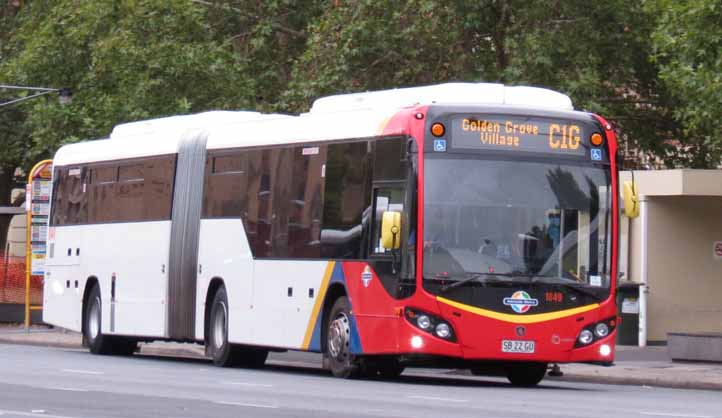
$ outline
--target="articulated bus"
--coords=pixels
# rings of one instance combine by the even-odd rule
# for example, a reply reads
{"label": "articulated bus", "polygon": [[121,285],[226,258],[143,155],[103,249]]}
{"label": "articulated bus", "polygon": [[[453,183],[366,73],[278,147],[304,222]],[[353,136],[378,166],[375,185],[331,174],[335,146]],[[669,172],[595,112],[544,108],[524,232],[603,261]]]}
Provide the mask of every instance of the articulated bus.
{"label": "articulated bus", "polygon": [[91,353],[132,354],[140,342],[159,340],[205,344],[206,355],[218,366],[262,366],[270,351],[298,350],[322,353],[323,366],[339,377],[396,377],[408,366],[466,368],[477,374],[501,374],[517,385],[537,385],[551,364],[577,362],[613,364],[616,329],[617,176],[615,135],[610,124],[597,115],[574,110],[567,95],[539,88],[478,83],[453,83],[328,97],[317,99],[308,113],[295,116],[249,112],[213,112],[130,123],[115,127],[109,138],[64,146],[55,155],[43,313],[45,322],[80,332]]}

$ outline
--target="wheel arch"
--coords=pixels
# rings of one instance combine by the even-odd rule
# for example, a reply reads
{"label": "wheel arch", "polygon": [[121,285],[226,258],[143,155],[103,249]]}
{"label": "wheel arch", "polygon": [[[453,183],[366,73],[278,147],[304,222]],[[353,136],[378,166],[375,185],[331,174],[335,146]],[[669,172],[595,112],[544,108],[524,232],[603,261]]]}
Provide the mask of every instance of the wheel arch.
{"label": "wheel arch", "polygon": [[207,338],[209,329],[209,325],[211,310],[212,306],[211,305],[217,291],[221,288],[225,288],[225,283],[223,278],[217,276],[212,278],[208,286],[205,297],[204,308],[204,327],[203,340],[207,342]]}
{"label": "wheel arch", "polygon": [[344,284],[339,282],[330,284],[325,296],[322,311],[321,330],[321,336],[320,341],[322,354],[326,352],[326,346],[328,322],[332,307],[338,298],[343,297],[348,297],[348,293]]}
{"label": "wheel arch", "polygon": [[[99,281],[97,277],[92,275],[87,278],[85,283],[82,301],[81,308],[81,331],[83,336],[83,340],[84,346],[86,343],[85,339],[86,331],[86,327],[87,305],[90,294],[93,288],[97,286],[100,292],[100,286]],[[102,292],[101,294],[101,301],[102,299]]]}

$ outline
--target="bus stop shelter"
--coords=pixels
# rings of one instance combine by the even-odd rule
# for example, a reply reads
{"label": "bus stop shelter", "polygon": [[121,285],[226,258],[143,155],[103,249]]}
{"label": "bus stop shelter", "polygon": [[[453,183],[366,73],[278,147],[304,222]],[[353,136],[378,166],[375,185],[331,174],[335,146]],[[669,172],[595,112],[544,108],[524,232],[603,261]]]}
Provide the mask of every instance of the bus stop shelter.
{"label": "bus stop shelter", "polygon": [[622,312],[639,313],[639,345],[666,343],[670,334],[719,334],[722,344],[722,170],[683,170],[629,171],[620,173],[620,184],[633,180],[637,187],[640,215],[632,219],[621,216],[620,262],[621,284],[639,283],[640,292],[638,300],[631,298],[620,304]]}

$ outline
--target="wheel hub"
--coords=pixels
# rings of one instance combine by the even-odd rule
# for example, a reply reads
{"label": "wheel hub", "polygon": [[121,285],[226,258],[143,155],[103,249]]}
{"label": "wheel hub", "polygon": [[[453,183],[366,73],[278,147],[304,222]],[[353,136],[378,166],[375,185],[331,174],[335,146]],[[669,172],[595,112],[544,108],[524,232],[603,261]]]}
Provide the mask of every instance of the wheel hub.
{"label": "wheel hub", "polygon": [[227,310],[225,304],[221,302],[218,310],[214,318],[213,331],[213,342],[215,347],[219,349],[223,346],[226,340],[226,332]]}
{"label": "wheel hub", "polygon": [[348,357],[349,349],[350,332],[349,319],[345,313],[340,313],[331,323],[329,327],[328,338],[328,349],[330,356],[340,361],[344,361]]}
{"label": "wheel hub", "polygon": [[91,306],[89,317],[89,334],[91,339],[94,340],[96,339],[100,332],[100,303],[99,298],[96,298]]}

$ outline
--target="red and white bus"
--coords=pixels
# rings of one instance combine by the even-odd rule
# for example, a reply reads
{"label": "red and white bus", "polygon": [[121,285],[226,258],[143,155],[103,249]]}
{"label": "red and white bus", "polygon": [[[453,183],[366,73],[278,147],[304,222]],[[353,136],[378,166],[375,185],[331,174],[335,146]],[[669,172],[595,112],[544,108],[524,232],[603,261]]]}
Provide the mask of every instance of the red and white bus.
{"label": "red and white bus", "polygon": [[617,192],[616,143],[613,128],[599,116],[574,110],[568,96],[545,89],[487,84],[459,83],[326,97],[316,101],[308,113],[295,116],[239,112],[212,112],[117,125],[109,138],[64,146],[56,153],[44,295],[44,322],[81,332],[92,353],[131,354],[142,341],[163,340],[202,343],[216,365],[262,366],[269,351],[298,350],[324,353],[324,365],[339,377],[367,375],[395,376],[411,365],[469,368],[475,373],[503,373],[516,385],[534,385],[542,379],[549,363],[583,362],[611,364],[614,358],[616,314]]}

